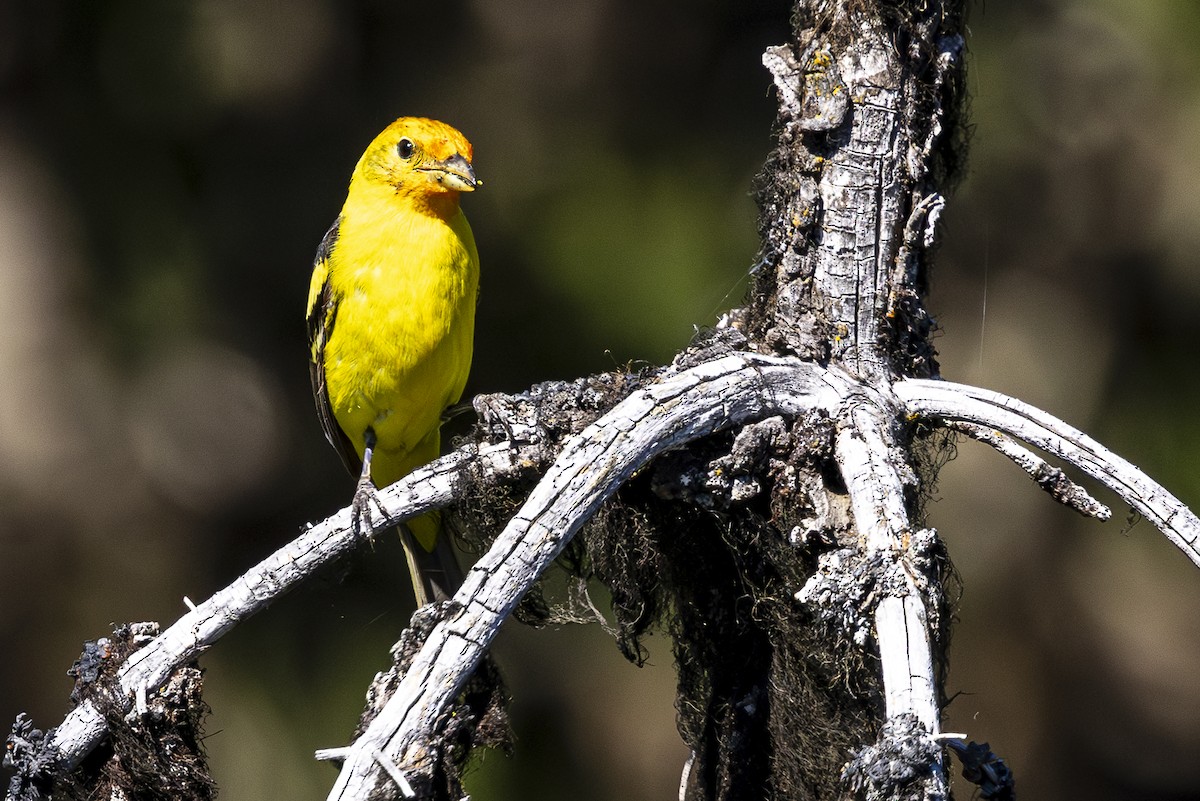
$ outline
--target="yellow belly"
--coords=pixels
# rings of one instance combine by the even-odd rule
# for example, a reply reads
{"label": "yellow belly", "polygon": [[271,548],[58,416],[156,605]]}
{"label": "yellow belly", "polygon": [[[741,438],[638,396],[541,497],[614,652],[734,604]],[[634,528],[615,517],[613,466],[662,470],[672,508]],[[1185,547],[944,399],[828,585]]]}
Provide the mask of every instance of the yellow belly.
{"label": "yellow belly", "polygon": [[420,215],[369,215],[344,219],[330,263],[330,279],[338,299],[336,315],[324,355],[326,384],[334,417],[362,457],[366,429],[373,428],[377,441],[372,463],[372,477],[376,486],[388,485],[438,455],[440,417],[445,408],[459,400],[470,369],[479,262],[466,218],[460,213],[449,222]]}

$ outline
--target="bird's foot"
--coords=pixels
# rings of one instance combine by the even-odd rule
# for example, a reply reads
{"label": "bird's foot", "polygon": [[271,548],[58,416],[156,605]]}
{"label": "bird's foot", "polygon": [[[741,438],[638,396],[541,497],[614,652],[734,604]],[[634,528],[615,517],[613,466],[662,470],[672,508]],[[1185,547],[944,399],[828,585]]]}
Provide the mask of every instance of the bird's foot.
{"label": "bird's foot", "polygon": [[376,516],[381,517],[380,528],[388,521],[388,515],[379,496],[378,491],[368,478],[357,485],[351,506],[353,528],[357,536],[364,538],[370,538],[376,527]]}

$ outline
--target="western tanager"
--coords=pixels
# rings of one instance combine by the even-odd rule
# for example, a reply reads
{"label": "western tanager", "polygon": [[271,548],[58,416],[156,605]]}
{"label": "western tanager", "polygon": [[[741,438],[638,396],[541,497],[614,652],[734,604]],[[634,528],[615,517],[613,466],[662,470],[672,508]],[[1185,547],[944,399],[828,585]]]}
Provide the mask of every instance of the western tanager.
{"label": "western tanager", "polygon": [[[360,476],[353,501],[355,525],[361,527],[378,501],[375,488],[388,485],[439,455],[441,414],[460,398],[471,366],[479,261],[472,233],[459,204],[460,194],[480,187],[472,163],[472,146],[458,130],[436,120],[406,117],[396,120],[373,140],[355,167],[342,211],[318,247],[308,298],[307,323],[311,351],[310,372],[319,416],[326,435],[352,473]],[[408,531],[402,532],[419,604],[452,596],[462,578],[447,538],[439,536],[440,518],[433,514],[409,521]]]}

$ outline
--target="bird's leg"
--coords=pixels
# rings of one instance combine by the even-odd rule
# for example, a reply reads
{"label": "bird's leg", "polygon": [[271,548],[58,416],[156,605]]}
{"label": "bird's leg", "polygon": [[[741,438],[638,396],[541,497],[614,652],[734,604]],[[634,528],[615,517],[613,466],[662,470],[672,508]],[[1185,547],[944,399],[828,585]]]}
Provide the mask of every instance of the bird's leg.
{"label": "bird's leg", "polygon": [[371,461],[376,442],[375,432],[368,427],[364,434],[364,449],[361,472],[352,501],[352,522],[356,534],[361,537],[369,537],[373,531],[373,509],[386,520],[387,514],[371,477]]}

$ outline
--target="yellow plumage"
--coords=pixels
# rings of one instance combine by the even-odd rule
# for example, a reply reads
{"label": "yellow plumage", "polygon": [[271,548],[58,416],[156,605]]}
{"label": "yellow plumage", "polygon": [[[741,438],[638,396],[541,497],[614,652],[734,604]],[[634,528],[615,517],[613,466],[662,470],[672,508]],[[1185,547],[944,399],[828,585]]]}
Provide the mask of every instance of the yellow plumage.
{"label": "yellow plumage", "polygon": [[[387,486],[438,455],[441,412],[460,399],[471,364],[479,261],[471,230],[459,206],[459,193],[476,189],[471,145],[456,129],[434,120],[401,117],[373,140],[354,170],[343,210],[319,248],[308,297],[308,321],[314,394],[327,438],[340,452],[349,469],[357,473],[366,457],[374,486]],[[425,550],[434,550],[439,526],[435,515],[410,521],[410,527]],[[373,489],[365,474],[355,498],[356,516],[362,513]]]}

